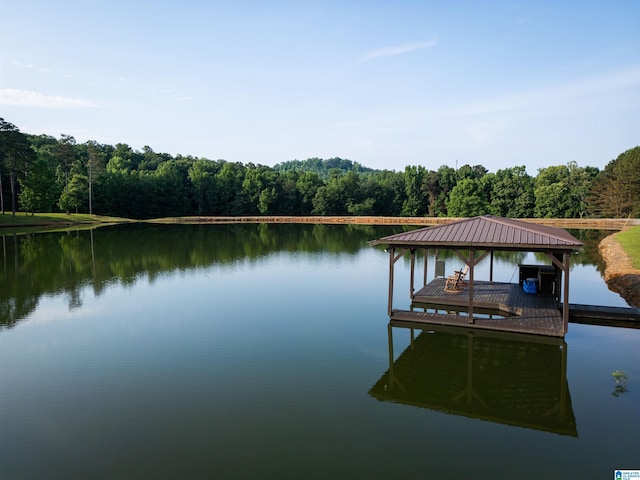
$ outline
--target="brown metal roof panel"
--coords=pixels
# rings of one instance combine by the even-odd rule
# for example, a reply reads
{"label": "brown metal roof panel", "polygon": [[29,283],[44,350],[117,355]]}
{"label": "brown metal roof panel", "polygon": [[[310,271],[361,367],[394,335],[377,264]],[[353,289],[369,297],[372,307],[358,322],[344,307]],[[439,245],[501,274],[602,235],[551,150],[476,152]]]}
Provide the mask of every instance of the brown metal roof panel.
{"label": "brown metal roof panel", "polygon": [[481,233],[482,228],[482,224],[478,222],[474,221],[466,225],[465,232],[469,241],[469,242],[476,243],[482,240],[483,237]]}
{"label": "brown metal roof panel", "polygon": [[440,229],[434,229],[432,232],[432,236],[434,241],[446,241],[450,236],[451,238],[451,231],[456,227],[448,225],[444,228]]}
{"label": "brown metal roof panel", "polygon": [[518,229],[512,228],[510,229],[513,239],[513,243],[517,244],[528,243],[530,240],[528,233]]}
{"label": "brown metal roof panel", "polygon": [[570,244],[581,243],[571,235],[563,229],[542,225],[511,219],[491,216],[489,220],[511,225],[522,230],[537,233],[563,241]]}
{"label": "brown metal roof panel", "polygon": [[499,232],[498,228],[495,227],[497,226],[492,224],[488,223],[485,225],[486,229],[486,231],[482,233],[484,234],[488,241],[494,242],[499,241]]}
{"label": "brown metal roof panel", "polygon": [[476,242],[481,241],[482,237],[480,234],[481,224],[474,219],[473,221],[469,222],[464,225],[464,233],[468,241],[476,243]]}
{"label": "brown metal roof panel", "polygon": [[462,242],[467,242],[468,240],[464,232],[464,226],[466,223],[461,225],[457,223],[451,225],[447,232],[447,240],[456,239]]}
{"label": "brown metal roof panel", "polygon": [[486,237],[489,241],[494,242],[497,237],[496,236],[497,232],[494,224],[487,222],[485,222],[479,234],[483,235],[487,236]]}
{"label": "brown metal roof panel", "polygon": [[548,242],[548,238],[535,233],[529,233],[528,236],[528,242],[534,244],[547,244]]}
{"label": "brown metal roof panel", "polygon": [[514,234],[514,238],[518,240],[516,241],[519,243],[533,243],[534,241],[534,235],[533,235],[529,232],[524,231],[517,229],[513,228]]}
{"label": "brown metal roof panel", "polygon": [[495,243],[504,243],[503,232],[503,226],[499,224],[491,224],[492,226],[492,241]]}

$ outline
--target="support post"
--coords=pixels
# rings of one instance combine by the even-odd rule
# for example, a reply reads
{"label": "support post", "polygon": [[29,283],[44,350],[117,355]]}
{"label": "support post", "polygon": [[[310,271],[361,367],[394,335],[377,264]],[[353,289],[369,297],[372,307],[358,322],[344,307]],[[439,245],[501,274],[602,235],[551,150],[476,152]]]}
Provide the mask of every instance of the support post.
{"label": "support post", "polygon": [[415,253],[416,253],[415,249],[410,249],[410,298],[412,299],[414,298],[414,294],[415,288],[414,289],[415,268]]}
{"label": "support post", "polygon": [[492,282],[493,282],[493,275],[494,257],[494,252],[495,251],[491,250],[490,255],[490,277],[489,281]]}
{"label": "support post", "polygon": [[428,248],[424,248],[424,262],[423,281],[423,287],[427,285],[427,281],[428,261]]}

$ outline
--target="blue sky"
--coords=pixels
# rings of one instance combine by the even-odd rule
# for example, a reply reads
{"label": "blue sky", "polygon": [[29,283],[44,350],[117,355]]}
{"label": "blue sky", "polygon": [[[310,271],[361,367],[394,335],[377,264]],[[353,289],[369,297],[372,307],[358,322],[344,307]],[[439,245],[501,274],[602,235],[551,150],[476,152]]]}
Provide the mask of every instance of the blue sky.
{"label": "blue sky", "polygon": [[482,164],[491,171],[522,164],[532,176],[542,167],[576,161],[580,165],[601,167],[624,151],[640,144],[640,0],[578,1],[368,1],[326,0],[236,1],[0,0],[0,116],[29,134],[73,135],[78,142],[125,143],[138,150],[148,144],[154,151],[267,165],[294,159],[343,157],[373,168],[403,170],[406,165],[422,165],[435,170],[441,165]]}

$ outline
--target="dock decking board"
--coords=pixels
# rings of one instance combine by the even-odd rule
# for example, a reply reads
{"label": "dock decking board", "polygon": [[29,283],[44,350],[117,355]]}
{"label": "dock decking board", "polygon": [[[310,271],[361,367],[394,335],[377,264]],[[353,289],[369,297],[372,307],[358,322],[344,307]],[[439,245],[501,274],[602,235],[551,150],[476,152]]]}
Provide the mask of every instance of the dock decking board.
{"label": "dock decking board", "polygon": [[580,323],[594,325],[608,326],[629,328],[640,329],[640,309],[629,307],[618,307],[574,304],[570,304],[570,321],[574,323]]}

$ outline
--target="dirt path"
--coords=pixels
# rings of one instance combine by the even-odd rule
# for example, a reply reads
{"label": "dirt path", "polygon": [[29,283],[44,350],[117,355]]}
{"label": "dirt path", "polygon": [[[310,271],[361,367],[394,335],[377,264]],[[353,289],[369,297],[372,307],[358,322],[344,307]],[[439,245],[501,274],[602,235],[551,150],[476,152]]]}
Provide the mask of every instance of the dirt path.
{"label": "dirt path", "polygon": [[602,256],[606,263],[605,279],[610,290],[617,292],[623,298],[633,307],[640,308],[640,270],[633,267],[630,259],[620,244],[616,239],[616,234],[612,234],[603,239],[599,245],[599,249]]}

